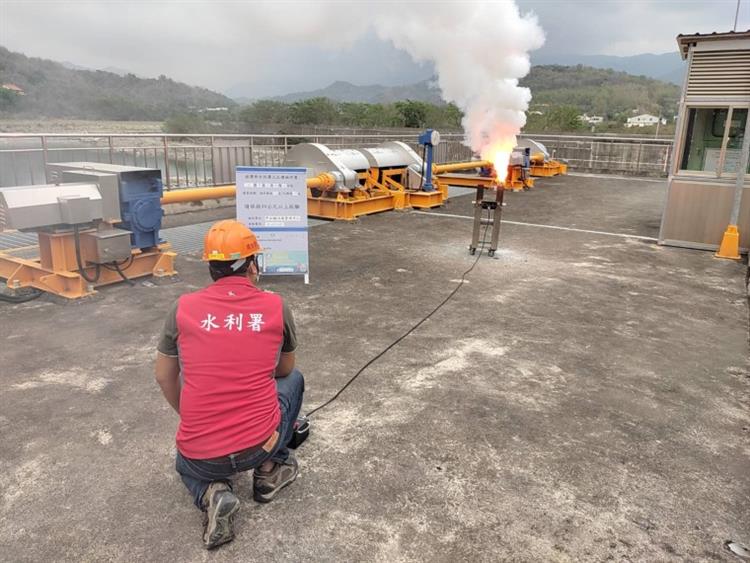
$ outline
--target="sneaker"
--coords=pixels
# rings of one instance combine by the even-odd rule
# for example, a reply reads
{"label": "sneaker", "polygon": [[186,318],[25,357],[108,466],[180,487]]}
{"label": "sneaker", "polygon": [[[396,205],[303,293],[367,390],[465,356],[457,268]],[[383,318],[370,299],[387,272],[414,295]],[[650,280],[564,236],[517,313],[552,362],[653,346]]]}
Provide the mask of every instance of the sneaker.
{"label": "sneaker", "polygon": [[275,463],[273,469],[268,472],[261,471],[259,468],[255,470],[254,489],[254,500],[258,502],[265,503],[270,502],[281,489],[290,484],[297,478],[299,471],[297,460],[291,454],[288,459],[282,463]]}
{"label": "sneaker", "polygon": [[234,540],[233,515],[239,510],[240,502],[225,482],[212,482],[204,495],[204,504],[206,508],[205,528],[203,538],[206,549],[212,549]]}

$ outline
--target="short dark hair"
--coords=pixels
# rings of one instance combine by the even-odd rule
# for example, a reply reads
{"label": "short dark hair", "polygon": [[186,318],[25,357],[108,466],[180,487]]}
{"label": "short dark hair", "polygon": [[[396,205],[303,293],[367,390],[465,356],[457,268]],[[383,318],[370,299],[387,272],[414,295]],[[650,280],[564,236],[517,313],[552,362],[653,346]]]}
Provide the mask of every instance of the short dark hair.
{"label": "short dark hair", "polygon": [[230,276],[245,276],[251,264],[255,262],[255,255],[251,255],[245,259],[244,263],[234,270],[232,267],[236,261],[231,261],[209,260],[209,271],[211,278],[215,281],[222,278]]}

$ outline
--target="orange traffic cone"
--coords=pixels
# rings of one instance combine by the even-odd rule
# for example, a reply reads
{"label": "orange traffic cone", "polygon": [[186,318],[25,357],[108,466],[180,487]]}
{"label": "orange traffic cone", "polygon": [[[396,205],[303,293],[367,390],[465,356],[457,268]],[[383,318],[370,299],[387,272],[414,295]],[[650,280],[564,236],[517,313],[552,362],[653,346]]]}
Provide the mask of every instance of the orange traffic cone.
{"label": "orange traffic cone", "polygon": [[736,225],[728,225],[728,226],[724,234],[719,248],[715,256],[719,258],[738,260],[740,260],[739,247],[739,233]]}

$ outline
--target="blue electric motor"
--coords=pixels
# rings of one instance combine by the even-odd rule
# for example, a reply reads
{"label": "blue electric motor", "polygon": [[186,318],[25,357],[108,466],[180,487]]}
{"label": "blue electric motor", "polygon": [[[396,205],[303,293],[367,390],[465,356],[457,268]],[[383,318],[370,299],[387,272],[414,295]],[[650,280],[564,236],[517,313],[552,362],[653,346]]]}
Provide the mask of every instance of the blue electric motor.
{"label": "blue electric motor", "polygon": [[132,247],[143,249],[156,246],[161,242],[159,235],[163,215],[163,211],[160,201],[163,191],[163,185],[160,170],[142,169],[120,172],[120,198],[122,222],[120,227],[132,231],[131,240]]}
{"label": "blue electric motor", "polygon": [[[157,169],[92,162],[47,163],[48,176],[52,182],[75,181],[84,181],[101,182],[102,187],[108,187],[101,192],[106,201],[104,206],[109,212],[108,217],[116,218],[117,227],[131,231],[131,244],[133,248],[146,249],[156,246],[162,242],[159,236],[163,214],[160,201],[163,191],[161,171]],[[117,190],[111,189],[111,184],[101,176],[115,175],[117,179]],[[117,196],[117,204],[113,201]]]}

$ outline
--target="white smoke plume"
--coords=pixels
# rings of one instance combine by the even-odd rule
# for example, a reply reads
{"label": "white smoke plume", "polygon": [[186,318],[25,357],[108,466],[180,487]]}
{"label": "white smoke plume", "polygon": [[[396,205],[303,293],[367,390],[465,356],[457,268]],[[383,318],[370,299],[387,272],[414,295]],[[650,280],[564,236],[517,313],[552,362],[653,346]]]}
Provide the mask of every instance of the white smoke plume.
{"label": "white smoke plume", "polygon": [[484,158],[495,162],[498,171],[504,170],[510,152],[515,145],[516,136],[524,125],[531,94],[527,88],[519,87],[517,82],[530,71],[529,51],[540,47],[544,41],[544,34],[533,13],[522,15],[513,0],[427,2],[414,0],[392,1],[383,0],[375,2],[255,2],[245,6],[248,11],[247,19],[238,15],[238,21],[252,21],[260,42],[264,38],[305,44],[312,42],[332,48],[344,48],[363,36],[371,26],[381,38],[392,41],[396,47],[407,52],[418,62],[431,61],[435,66],[442,95],[446,101],[455,103],[464,113],[463,125],[467,144]]}
{"label": "white smoke plume", "polygon": [[517,135],[526,122],[526,111],[532,96],[528,88],[518,87],[518,81],[530,71],[529,51],[540,47],[544,41],[544,34],[534,15],[521,15],[514,1],[497,2],[452,2],[428,4],[405,3],[398,6],[389,4],[390,10],[380,13],[375,19],[377,32],[382,38],[391,40],[397,47],[405,50],[417,61],[429,60],[435,64],[442,96],[446,101],[455,103],[464,113],[463,125],[467,138],[467,144],[484,158],[495,162],[498,171],[504,171],[510,151],[515,145]]}
{"label": "white smoke plume", "polygon": [[[372,29],[382,38],[391,41],[418,61],[429,61],[434,64],[444,99],[455,103],[465,113],[464,126],[468,145],[485,158],[496,160],[495,153],[505,154],[513,147],[516,135],[525,123],[525,113],[531,94],[517,82],[530,71],[529,51],[541,46],[545,39],[534,15],[521,15],[513,0],[213,0],[148,0],[148,17],[144,17],[143,2],[128,0],[97,0],[73,2],[4,2],[0,0],[0,34],[24,36],[25,30],[59,26],[60,21],[68,22],[62,27],[75,39],[81,33],[89,40],[108,47],[103,50],[127,53],[121,62],[102,56],[100,63],[125,65],[138,63],[133,58],[133,44],[137,44],[141,53],[149,53],[171,43],[187,45],[185,52],[166,49],[172,68],[184,68],[188,61],[205,59],[206,53],[231,49],[237,56],[229,61],[217,54],[216,64],[201,71],[214,79],[226,73],[242,76],[274,76],[265,69],[260,74],[254,71],[267,64],[267,51],[293,46],[298,54],[307,45],[344,51],[355,42],[368,39]],[[131,34],[110,33],[114,13],[119,27],[138,31]],[[86,31],[77,31],[75,25],[82,25]],[[41,44],[51,38],[37,38]],[[189,34],[190,41],[185,44],[184,37]],[[321,61],[311,61],[312,68]]]}

